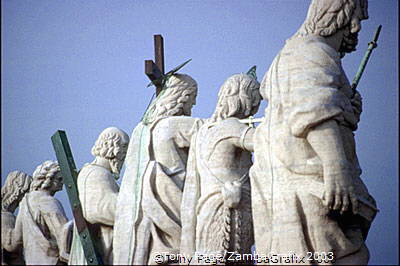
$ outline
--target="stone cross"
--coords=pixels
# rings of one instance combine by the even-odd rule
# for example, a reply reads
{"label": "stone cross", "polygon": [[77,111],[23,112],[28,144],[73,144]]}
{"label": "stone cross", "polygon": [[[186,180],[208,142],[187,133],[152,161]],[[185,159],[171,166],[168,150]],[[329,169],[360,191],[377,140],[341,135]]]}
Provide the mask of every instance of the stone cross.
{"label": "stone cross", "polygon": [[155,58],[155,64],[153,60],[145,60],[145,73],[154,84],[156,87],[156,96],[159,94],[162,88],[162,77],[165,73],[164,66],[164,60],[163,37],[160,35],[154,35]]}

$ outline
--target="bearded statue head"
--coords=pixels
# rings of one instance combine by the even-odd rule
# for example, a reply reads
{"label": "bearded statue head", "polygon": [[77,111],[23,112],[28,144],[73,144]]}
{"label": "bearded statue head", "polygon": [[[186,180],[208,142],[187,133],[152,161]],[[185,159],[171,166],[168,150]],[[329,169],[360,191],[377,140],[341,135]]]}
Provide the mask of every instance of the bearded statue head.
{"label": "bearded statue head", "polygon": [[102,131],[99,136],[95,143],[91,151],[93,156],[100,157],[108,160],[110,164],[111,171],[118,176],[122,167],[126,155],[129,142],[129,136],[123,131],[115,127],[109,127]]}

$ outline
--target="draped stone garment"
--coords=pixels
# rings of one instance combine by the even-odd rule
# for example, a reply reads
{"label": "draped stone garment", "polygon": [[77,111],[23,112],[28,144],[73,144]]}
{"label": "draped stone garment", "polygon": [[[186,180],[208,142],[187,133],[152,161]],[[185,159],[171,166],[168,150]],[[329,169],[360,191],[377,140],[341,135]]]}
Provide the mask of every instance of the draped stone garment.
{"label": "draped stone garment", "polygon": [[[78,183],[79,199],[81,203],[84,218],[89,222],[94,230],[93,240],[95,241],[99,252],[105,265],[113,265],[113,259],[112,255],[113,245],[113,227],[115,216],[115,212],[119,188],[110,170],[98,165],[90,164],[86,164],[81,170],[78,176]],[[86,259],[84,255],[83,250],[76,227],[74,227],[73,237],[69,265],[87,265]]]}
{"label": "draped stone garment", "polygon": [[[212,124],[206,122],[192,140],[188,164],[188,170],[182,202],[182,227],[181,252],[190,258],[196,252],[202,254],[223,254],[227,251],[250,255],[252,245],[254,241],[251,210],[250,183],[247,174],[251,165],[251,153],[233,145],[234,140],[239,141],[243,134],[247,131],[248,127],[232,118]],[[234,181],[241,181],[240,201],[237,207],[231,208],[225,207],[223,193],[224,185]],[[201,261],[195,261],[204,265]]]}
{"label": "draped stone garment", "polygon": [[15,226],[16,218],[13,213],[5,211],[1,211],[1,238],[2,260],[2,265],[24,265],[25,263],[23,258],[22,247],[23,242],[19,242],[13,241],[12,237]]}
{"label": "draped stone garment", "polygon": [[117,199],[117,205],[114,228],[114,246],[113,253],[114,263],[117,265],[127,265],[131,264],[135,245],[136,245],[135,228],[134,226],[139,216],[139,205],[142,194],[142,176],[149,161],[150,130],[150,126],[140,122],[135,128],[132,133],[125,160],[125,171],[121,183],[119,195]]}
{"label": "draped stone garment", "polygon": [[148,125],[141,123],[135,128],[132,134],[125,163],[126,167],[118,200],[114,239],[114,264],[126,265],[133,264],[141,265],[149,263],[154,264],[154,254],[158,252],[179,253],[181,226],[180,215],[181,197],[186,175],[186,165],[191,136],[195,133],[201,123],[201,119],[179,116],[181,117],[170,117],[159,119]]}
{"label": "draped stone garment", "polygon": [[25,195],[19,206],[19,213],[17,217],[15,229],[13,232],[13,241],[23,241],[24,255],[25,261],[27,265],[55,265],[60,263],[60,251],[66,251],[65,242],[64,227],[67,223],[67,219],[63,208],[60,202],[55,198],[42,191],[33,191]]}
{"label": "draped stone garment", "polygon": [[[288,254],[292,252],[299,256],[306,256],[308,252],[333,252],[337,263],[365,264],[368,260],[368,250],[363,242],[376,210],[375,203],[360,178],[361,171],[356,154],[353,130],[357,127],[357,119],[353,111],[350,99],[352,92],[347,78],[342,68],[339,54],[318,37],[294,37],[287,41],[284,47],[273,61],[261,84],[261,93],[268,102],[268,106],[265,111],[265,119],[256,130],[254,142],[255,152],[255,163],[251,170],[253,213],[255,230],[256,250],[258,254]],[[345,167],[352,177],[358,197],[368,205],[360,209],[356,215],[349,213],[342,216],[330,212],[323,204],[321,199],[324,188],[323,173],[331,169],[323,169],[321,161],[306,139],[308,130],[332,118],[338,122],[346,154]]]}

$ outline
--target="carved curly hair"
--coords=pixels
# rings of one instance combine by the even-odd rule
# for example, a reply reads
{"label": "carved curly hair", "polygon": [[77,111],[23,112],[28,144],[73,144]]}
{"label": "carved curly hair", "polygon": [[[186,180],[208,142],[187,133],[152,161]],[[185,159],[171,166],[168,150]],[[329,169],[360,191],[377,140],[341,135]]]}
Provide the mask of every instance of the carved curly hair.
{"label": "carved curly hair", "polygon": [[33,179],[31,184],[30,191],[43,190],[47,189],[51,186],[53,181],[56,176],[60,171],[60,167],[59,167],[58,163],[50,160],[47,160],[40,165],[36,168],[33,174]]}
{"label": "carved curly hair", "polygon": [[255,114],[258,110],[261,99],[261,96],[259,90],[260,85],[258,81],[246,74],[235,74],[227,79],[221,87],[218,96],[217,106],[214,113],[211,118],[212,123],[213,122],[231,117],[243,118]]}
{"label": "carved curly hair", "polygon": [[12,208],[16,207],[16,206],[25,194],[29,189],[32,181],[32,177],[25,173],[21,171],[14,171],[9,173],[4,184],[1,189],[2,211],[9,211],[13,212]]}
{"label": "carved curly hair", "polygon": [[197,84],[195,80],[188,75],[184,74],[177,74],[179,73],[173,75],[167,80],[166,84],[166,88],[164,93],[161,98],[156,101],[154,105],[150,107],[149,117],[147,119],[148,122],[152,122],[157,119],[162,117],[183,115],[183,107],[186,102],[190,100],[190,95],[197,95]]}
{"label": "carved curly hair", "polygon": [[303,36],[313,34],[325,37],[329,36],[335,33],[339,30],[345,27],[350,23],[357,4],[359,4],[363,12],[364,18],[368,18],[367,6],[368,4],[367,0],[313,0],[309,8],[306,20],[304,22],[296,34]]}
{"label": "carved curly hair", "polygon": [[110,127],[102,131],[95,143],[95,144],[92,148],[91,152],[93,156],[98,156],[107,159],[111,160],[115,158],[119,158],[125,154],[126,150],[122,149],[124,148],[120,145],[122,141],[128,142],[126,144],[126,146],[129,141],[129,137],[126,133],[119,129],[115,127]]}

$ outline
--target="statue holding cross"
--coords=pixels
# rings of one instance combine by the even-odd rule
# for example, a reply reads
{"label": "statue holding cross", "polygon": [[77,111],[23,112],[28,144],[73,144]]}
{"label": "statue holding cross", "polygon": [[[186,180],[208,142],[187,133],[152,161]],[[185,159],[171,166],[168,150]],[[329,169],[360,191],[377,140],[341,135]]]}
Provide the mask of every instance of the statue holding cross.
{"label": "statue holding cross", "polygon": [[181,231],[180,212],[181,199],[186,173],[186,164],[191,137],[201,124],[202,120],[189,117],[197,95],[197,82],[187,75],[175,73],[189,61],[164,74],[163,44],[161,35],[155,35],[156,62],[145,60],[145,73],[157,88],[155,100],[151,102],[139,124],[135,128],[131,136],[126,159],[126,169],[122,181],[118,198],[114,228],[114,247],[113,251],[114,263],[119,265],[144,264],[154,264],[154,252],[167,252],[171,254],[179,252]]}

